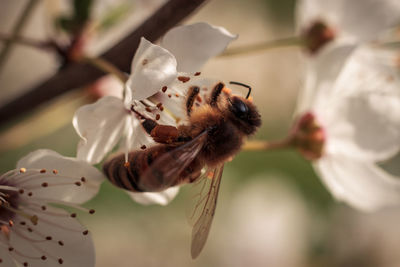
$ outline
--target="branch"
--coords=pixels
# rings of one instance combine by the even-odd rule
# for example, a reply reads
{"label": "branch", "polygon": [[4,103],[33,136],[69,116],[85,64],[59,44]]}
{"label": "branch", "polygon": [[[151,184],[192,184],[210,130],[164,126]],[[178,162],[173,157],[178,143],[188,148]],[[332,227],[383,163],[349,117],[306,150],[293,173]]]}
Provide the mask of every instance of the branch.
{"label": "branch", "polygon": [[0,55],[0,71],[2,70],[9,55],[11,51],[12,45],[13,44],[12,39],[18,35],[21,31],[25,25],[30,15],[38,2],[38,0],[30,0],[26,5],[16,24],[13,29],[11,35],[11,40],[7,40],[4,45],[4,48],[1,50]]}
{"label": "branch", "polygon": [[54,47],[51,41],[46,41],[38,40],[20,36],[15,36],[9,35],[2,33],[0,33],[0,41],[2,42],[12,44],[10,43],[23,45],[39,49],[43,49],[48,50],[54,48]]}
{"label": "branch", "polygon": [[[131,61],[138,46],[142,36],[150,41],[154,42],[167,32],[171,28],[177,24],[207,0],[170,0],[129,35],[101,56],[124,72],[129,72]],[[66,92],[86,85],[101,77],[104,73],[86,63],[82,62],[80,63],[73,63],[62,69],[52,77],[38,86],[32,89],[25,94],[6,104],[0,108],[0,124],[3,124],[29,111],[43,103]]]}

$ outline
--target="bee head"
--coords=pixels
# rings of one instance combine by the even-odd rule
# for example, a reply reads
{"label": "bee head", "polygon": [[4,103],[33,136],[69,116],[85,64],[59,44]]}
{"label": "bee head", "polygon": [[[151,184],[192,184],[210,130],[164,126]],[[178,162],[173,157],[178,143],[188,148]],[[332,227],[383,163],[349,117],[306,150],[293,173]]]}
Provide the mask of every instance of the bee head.
{"label": "bee head", "polygon": [[261,117],[257,109],[254,104],[252,104],[250,100],[237,96],[232,96],[228,98],[228,107],[231,114],[231,118],[238,128],[241,131],[248,135],[253,134],[261,124]]}

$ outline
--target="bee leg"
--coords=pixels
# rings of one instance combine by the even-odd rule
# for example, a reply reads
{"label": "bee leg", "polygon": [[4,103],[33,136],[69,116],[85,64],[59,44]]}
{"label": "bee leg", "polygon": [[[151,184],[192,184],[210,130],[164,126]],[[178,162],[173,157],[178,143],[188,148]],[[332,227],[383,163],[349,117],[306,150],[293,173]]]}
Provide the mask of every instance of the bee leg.
{"label": "bee leg", "polygon": [[139,112],[135,110],[134,106],[132,104],[131,109],[131,111],[135,113],[138,118],[142,120],[141,123],[141,124],[145,130],[148,134],[151,134],[151,131],[158,125],[159,125],[156,121],[147,117]]}
{"label": "bee leg", "polygon": [[222,91],[225,86],[224,83],[220,82],[214,87],[211,94],[210,105],[212,106],[216,106],[218,98]]}
{"label": "bee leg", "polygon": [[168,125],[157,125],[152,129],[150,134],[154,141],[158,143],[167,144],[175,143],[175,142],[179,141],[180,136],[180,132],[179,131],[176,127]]}
{"label": "bee leg", "polygon": [[186,108],[187,116],[190,117],[192,109],[194,103],[196,98],[200,91],[200,88],[196,86],[194,86],[189,89],[190,90],[186,101]]}
{"label": "bee leg", "polygon": [[135,110],[133,106],[131,106],[131,110],[136,114],[139,119],[141,119],[141,124],[145,131],[152,137],[155,142],[165,144],[170,144],[176,142],[181,142],[186,141],[186,138],[181,136],[180,131],[176,127],[168,125],[162,125],[158,124],[155,120],[149,118],[139,112]]}

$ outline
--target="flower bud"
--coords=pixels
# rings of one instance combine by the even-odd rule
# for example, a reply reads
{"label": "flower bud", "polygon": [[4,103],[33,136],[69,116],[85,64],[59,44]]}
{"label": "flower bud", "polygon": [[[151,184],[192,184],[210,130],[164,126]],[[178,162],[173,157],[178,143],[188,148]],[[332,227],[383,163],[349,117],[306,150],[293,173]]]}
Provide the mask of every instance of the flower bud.
{"label": "flower bud", "polygon": [[305,41],[305,46],[310,53],[313,54],[317,53],[323,46],[334,39],[336,34],[333,28],[331,28],[324,23],[325,22],[319,21],[318,20],[313,23],[312,23],[310,27],[304,31],[302,35]]}
{"label": "flower bud", "polygon": [[291,137],[291,143],[306,159],[311,160],[315,160],[321,157],[323,153],[323,149],[326,138],[324,130],[318,122],[315,117],[311,112],[309,112],[300,117],[293,129]]}

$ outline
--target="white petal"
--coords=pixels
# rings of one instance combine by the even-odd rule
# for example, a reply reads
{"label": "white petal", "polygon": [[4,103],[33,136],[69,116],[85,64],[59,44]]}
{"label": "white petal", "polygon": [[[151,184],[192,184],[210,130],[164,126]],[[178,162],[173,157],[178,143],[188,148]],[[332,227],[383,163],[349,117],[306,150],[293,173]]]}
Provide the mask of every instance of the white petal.
{"label": "white petal", "polygon": [[131,116],[127,117],[128,121],[126,125],[127,125],[127,130],[126,134],[125,143],[120,147],[126,150],[125,152],[129,152],[133,150],[138,150],[141,146],[145,145],[146,147],[150,147],[154,142],[150,135],[145,131],[140,122],[135,116]]}
{"label": "white petal", "polygon": [[373,211],[388,206],[400,205],[400,179],[385,172],[373,163],[355,160],[351,158],[331,156],[326,156],[316,162],[314,166],[319,174],[321,178],[328,188],[337,199],[343,201],[356,208],[366,211]]}
{"label": "white petal", "polygon": [[110,96],[102,98],[95,103],[83,106],[76,111],[73,120],[73,124],[77,132],[82,139],[78,145],[77,158],[81,159],[93,164],[99,163],[105,156],[117,143],[121,137],[125,124],[125,117],[130,114],[127,112],[121,99]]}
{"label": "white petal", "polygon": [[304,29],[317,20],[322,20],[330,26],[337,30],[338,34],[352,36],[361,41],[371,40],[376,38],[378,33],[390,27],[394,26],[399,22],[400,2],[396,0],[386,0],[382,1],[370,0],[354,0],[350,1],[344,0],[300,0],[297,4],[297,23],[300,29]]}
{"label": "white petal", "polygon": [[[139,102],[137,101],[134,102],[134,108],[142,114],[151,119],[156,120],[160,124],[166,124],[174,126],[176,125],[176,121],[173,119],[172,114],[164,109],[162,110],[157,107],[157,105],[161,103],[164,108],[164,102],[161,102],[160,98],[158,97],[161,93],[162,92],[158,92],[150,98]],[[151,109],[150,113],[147,109],[148,106]],[[159,119],[157,119],[157,115],[161,115]]]}
{"label": "white petal", "polygon": [[321,50],[318,56],[306,62],[305,81],[299,94],[297,108],[295,113],[296,115],[307,111],[314,106],[318,105],[322,107],[325,105],[324,101],[329,101],[330,94],[332,93],[334,84],[348,58],[356,47],[356,44],[345,42],[335,42],[329,44]]}
{"label": "white petal", "polygon": [[[27,191],[22,197],[27,197],[28,191],[33,193],[32,199],[41,198],[56,201],[63,201],[71,203],[83,203],[94,197],[98,192],[100,185],[104,178],[103,174],[94,167],[83,161],[72,158],[64,157],[53,151],[47,150],[38,150],[27,155],[18,162],[16,172],[17,176],[6,178],[12,184]],[[27,168],[26,172],[22,173],[18,172],[18,168]],[[49,186],[42,186],[43,183],[47,183]],[[83,176],[86,181],[81,181]],[[79,186],[75,184],[79,181]]]}
{"label": "white petal", "polygon": [[162,205],[166,205],[173,199],[174,199],[177,194],[179,190],[179,187],[173,187],[164,191],[155,193],[156,192],[151,192],[137,193],[127,192],[132,199],[137,202],[144,205],[157,204]]}
{"label": "white petal", "polygon": [[212,26],[206,23],[195,23],[195,24],[176,27],[170,30],[163,38],[161,45],[172,53],[176,57],[178,64],[178,71],[191,72],[199,71],[204,63],[209,59],[224,51],[230,42],[237,39],[237,35],[234,35],[228,32],[225,28]]}
{"label": "white petal", "polygon": [[154,96],[154,100],[163,104],[164,110],[160,120],[164,121],[163,124],[175,126],[177,122],[181,122],[185,120],[186,114],[186,110],[184,106],[184,95],[177,93],[180,97],[177,97],[175,92],[174,94],[172,89],[164,93],[158,93]]}
{"label": "white petal", "polygon": [[2,244],[0,248],[0,259],[2,260],[1,265],[6,267],[17,267],[17,266],[9,253],[8,248],[7,246],[4,247],[5,243],[4,245]]}
{"label": "white petal", "polygon": [[46,149],[40,149],[35,151],[28,154],[19,160],[17,164],[17,168],[36,169],[46,169],[50,172],[55,169],[61,174],[65,174],[72,177],[78,177],[76,178],[84,177],[92,182],[97,183],[101,183],[104,177],[100,171],[86,162],[75,158],[63,156],[54,151]]}
{"label": "white petal", "polygon": [[[394,155],[400,149],[400,91],[398,90],[400,83],[396,75],[397,70],[388,65],[379,64],[376,55],[379,51],[366,47],[358,47],[347,59],[336,79],[321,77],[319,83],[317,96],[314,109],[327,129],[328,139],[328,150],[333,153],[338,153],[355,157],[376,160],[383,160]],[[320,67],[328,70],[332,68],[330,64]]]}
{"label": "white petal", "polygon": [[153,44],[142,37],[139,47],[137,50],[131,65],[131,74],[126,84],[127,88],[131,91],[131,97],[135,100],[141,100],[151,96],[160,90],[163,86],[167,85],[175,79],[177,75],[176,67],[177,63],[175,57],[167,50],[159,46]]}
{"label": "white petal", "polygon": [[[90,233],[84,236],[82,232],[86,230],[76,219],[72,218],[66,211],[48,206],[48,211],[37,213],[38,218],[38,225],[33,225],[27,220],[27,226],[18,225],[20,220],[16,219],[18,223],[17,227],[13,228],[10,237],[10,244],[15,250],[28,256],[37,257],[37,259],[30,259],[14,253],[12,254],[21,262],[28,262],[28,266],[39,267],[52,267],[57,266],[80,267],[95,267],[95,255],[93,242]],[[46,214],[46,212],[58,213],[58,216]],[[40,242],[32,242],[28,239],[44,240]],[[62,266],[57,260],[61,258],[63,261]],[[45,240],[46,236],[51,236],[51,240]],[[45,260],[39,258],[44,255],[47,259]],[[26,231],[29,226],[33,231]],[[62,241],[63,245],[59,245],[58,241]],[[26,221],[23,217],[21,220]]]}

